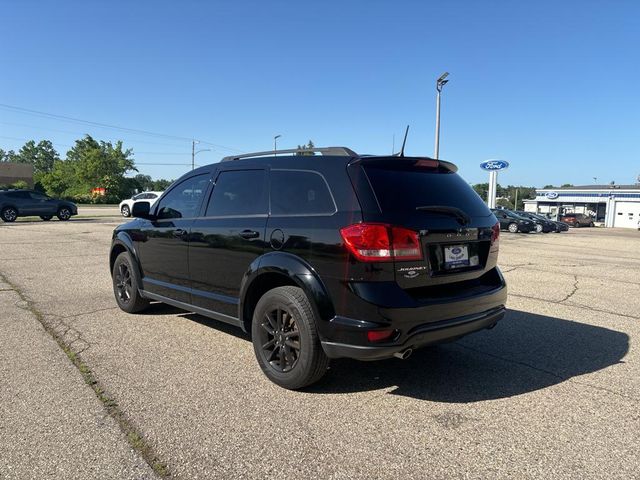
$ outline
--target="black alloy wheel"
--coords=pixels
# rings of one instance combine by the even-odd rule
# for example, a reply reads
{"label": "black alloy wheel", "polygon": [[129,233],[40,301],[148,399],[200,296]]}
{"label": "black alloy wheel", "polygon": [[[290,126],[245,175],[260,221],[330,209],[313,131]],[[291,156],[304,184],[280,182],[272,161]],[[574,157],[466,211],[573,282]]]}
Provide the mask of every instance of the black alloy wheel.
{"label": "black alloy wheel", "polygon": [[71,215],[71,210],[67,207],[61,207],[58,211],[57,215],[58,219],[62,221],[66,221],[70,219]]}
{"label": "black alloy wheel", "polygon": [[141,296],[139,292],[139,277],[135,269],[134,263],[128,252],[122,252],[116,259],[112,273],[113,288],[116,301],[120,309],[129,313],[134,313],[142,311],[149,305],[149,301]]}
{"label": "black alloy wheel", "polygon": [[263,319],[260,325],[263,333],[260,335],[263,353],[265,357],[272,367],[282,373],[290,371],[295,367],[300,355],[300,333],[293,315],[287,310],[281,306],[275,306],[264,314]]}
{"label": "black alloy wheel", "polygon": [[13,207],[6,207],[0,212],[0,216],[4,222],[13,222],[17,219],[18,215],[18,214],[17,210]]}
{"label": "black alloy wheel", "polygon": [[255,355],[262,370],[271,381],[287,389],[299,389],[316,382],[326,373],[329,361],[322,348],[317,330],[314,311],[308,298],[300,288],[292,286],[276,287],[264,294],[255,307],[251,330]]}

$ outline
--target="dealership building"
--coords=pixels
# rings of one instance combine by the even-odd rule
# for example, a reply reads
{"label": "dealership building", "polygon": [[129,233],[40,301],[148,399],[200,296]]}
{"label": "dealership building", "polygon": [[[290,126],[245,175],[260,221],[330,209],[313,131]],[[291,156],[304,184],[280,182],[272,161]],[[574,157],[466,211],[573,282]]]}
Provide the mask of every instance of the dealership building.
{"label": "dealership building", "polygon": [[524,211],[539,213],[555,218],[565,213],[581,213],[593,217],[594,222],[609,227],[638,228],[640,219],[640,184],[632,185],[617,185],[599,185],[577,186],[549,189],[536,189],[536,198],[524,201]]}

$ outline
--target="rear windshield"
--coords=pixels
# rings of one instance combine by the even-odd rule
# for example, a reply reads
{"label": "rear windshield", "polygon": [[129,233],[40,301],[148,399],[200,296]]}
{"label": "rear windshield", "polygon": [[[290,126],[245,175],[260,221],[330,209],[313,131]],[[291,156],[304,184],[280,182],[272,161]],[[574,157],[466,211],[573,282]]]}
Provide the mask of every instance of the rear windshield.
{"label": "rear windshield", "polygon": [[471,217],[484,217],[492,215],[487,206],[471,187],[457,173],[443,173],[437,170],[412,167],[393,166],[387,165],[367,165],[363,167],[369,179],[383,212],[400,211],[415,211],[416,207],[427,206],[446,206],[458,208]]}

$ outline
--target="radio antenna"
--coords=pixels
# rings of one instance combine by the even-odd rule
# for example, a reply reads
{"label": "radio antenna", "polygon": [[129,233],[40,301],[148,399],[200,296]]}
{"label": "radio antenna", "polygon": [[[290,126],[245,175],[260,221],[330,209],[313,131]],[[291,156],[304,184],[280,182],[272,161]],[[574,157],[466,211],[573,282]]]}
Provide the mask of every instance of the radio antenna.
{"label": "radio antenna", "polygon": [[405,132],[404,138],[401,149],[400,153],[397,155],[400,157],[404,157],[404,151],[406,143],[408,133],[409,129],[409,125],[407,125]]}

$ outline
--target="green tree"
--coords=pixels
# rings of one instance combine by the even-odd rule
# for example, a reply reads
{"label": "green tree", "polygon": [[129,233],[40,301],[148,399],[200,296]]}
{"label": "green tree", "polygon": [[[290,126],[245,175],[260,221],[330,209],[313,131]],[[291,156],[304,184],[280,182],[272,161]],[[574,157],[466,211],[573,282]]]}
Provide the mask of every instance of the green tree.
{"label": "green tree", "polygon": [[163,191],[167,189],[173,182],[173,180],[162,179],[158,179],[153,182],[152,190],[157,191]]}
{"label": "green tree", "polygon": [[572,187],[573,187],[573,184],[567,183],[564,184],[563,185],[562,183],[561,188]]}
{"label": "green tree", "polygon": [[306,145],[299,145],[297,146],[297,150],[298,150],[295,155],[302,156],[307,156],[314,155],[314,153],[307,150],[313,149],[315,146],[311,139],[310,139]]}
{"label": "green tree", "polygon": [[[42,185],[47,192],[52,195],[72,198],[84,202],[113,202],[118,201],[129,194],[129,185],[124,175],[130,171],[137,171],[132,158],[132,150],[124,149],[121,140],[115,143],[99,141],[87,135],[81,139],[76,140],[75,144],[67,153],[66,160],[54,160],[51,170],[43,174],[41,180]],[[91,193],[93,188],[106,188],[106,197],[92,197]]]}
{"label": "green tree", "polygon": [[130,171],[137,171],[132,156],[132,149],[124,150],[122,140],[114,143],[102,141],[98,142],[88,134],[84,138],[77,140],[73,148],[67,152],[67,161],[73,165],[78,183],[88,194],[94,188],[105,188],[110,201],[126,195],[128,193],[123,191],[125,186],[125,174]]}
{"label": "green tree", "polygon": [[0,149],[0,162],[16,162],[16,159],[17,155],[14,150],[10,150],[6,151],[2,149]]}
{"label": "green tree", "polygon": [[476,192],[482,199],[482,200],[486,202],[487,201],[488,193],[489,183],[481,183],[483,184],[478,184],[472,185],[472,187]]}
{"label": "green tree", "polygon": [[139,173],[133,177],[135,183],[139,191],[145,191],[153,189],[153,181],[151,176]]}
{"label": "green tree", "polygon": [[39,174],[47,173],[51,171],[56,160],[59,160],[59,155],[49,140],[41,140],[37,145],[33,139],[24,144],[22,148],[18,151],[15,162],[31,164],[33,166],[34,178]]}

